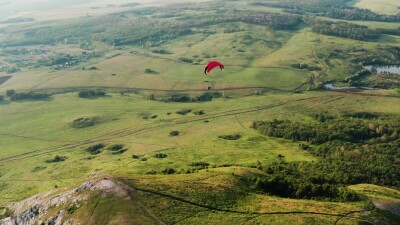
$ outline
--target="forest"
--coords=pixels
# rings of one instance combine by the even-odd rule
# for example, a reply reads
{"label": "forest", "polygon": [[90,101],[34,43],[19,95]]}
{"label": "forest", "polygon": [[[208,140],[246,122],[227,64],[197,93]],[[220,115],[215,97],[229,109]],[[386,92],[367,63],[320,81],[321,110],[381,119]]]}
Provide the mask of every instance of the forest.
{"label": "forest", "polygon": [[[218,13],[212,12],[205,14],[198,15],[187,18],[184,14],[173,19],[169,19],[155,17],[150,20],[146,18],[134,17],[136,12],[129,12],[111,15],[100,18],[84,18],[79,21],[55,27],[51,26],[45,26],[37,28],[29,28],[20,33],[19,37],[11,39],[4,39],[2,42],[2,47],[34,45],[50,45],[58,43],[71,44],[80,44],[84,43],[87,45],[95,41],[99,41],[116,46],[125,45],[152,46],[150,47],[158,46],[166,41],[174,39],[200,31],[195,31],[194,28],[206,28],[206,26],[230,22],[241,22],[266,26],[272,29],[293,29],[302,22],[300,17],[296,15],[288,15],[265,12],[258,12],[226,10]],[[6,28],[3,33],[11,35],[12,31],[10,31]]]}
{"label": "forest", "polygon": [[312,27],[312,31],[316,33],[327,35],[353,39],[360,40],[377,39],[381,34],[376,30],[369,29],[367,26],[363,26],[349,23],[345,22],[334,22],[308,18],[305,17],[304,20],[306,23]]}
{"label": "forest", "polygon": [[286,13],[303,14],[310,13],[316,16],[323,16],[337,19],[352,20],[379,21],[377,22],[400,22],[400,15],[383,15],[377,14],[367,9],[362,9],[354,7],[346,6],[346,2],[349,0],[322,0],[320,1],[290,1],[268,2],[257,2],[251,4],[258,6],[264,6],[278,8],[284,8]]}
{"label": "forest", "polygon": [[400,188],[400,152],[396,151],[400,148],[400,116],[391,114],[355,113],[346,113],[339,117],[333,117],[322,113],[314,115],[315,123],[309,123],[295,122],[288,120],[258,121],[253,123],[253,128],[267,136],[286,139],[298,142],[301,149],[321,159],[313,163],[305,162],[285,162],[283,155],[275,164],[258,167],[266,173],[267,178],[254,180],[256,186],[261,190],[271,194],[285,197],[341,200],[355,200],[356,196],[350,191],[345,189],[345,185],[367,183]]}

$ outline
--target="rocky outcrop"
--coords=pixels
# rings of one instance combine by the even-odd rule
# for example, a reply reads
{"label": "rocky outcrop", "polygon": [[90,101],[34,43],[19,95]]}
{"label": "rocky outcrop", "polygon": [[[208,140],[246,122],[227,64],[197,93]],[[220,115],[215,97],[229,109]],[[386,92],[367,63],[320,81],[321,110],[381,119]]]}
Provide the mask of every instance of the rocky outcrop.
{"label": "rocky outcrop", "polygon": [[0,225],[24,225],[43,224],[62,225],[71,224],[67,221],[63,223],[63,219],[66,212],[63,210],[59,211],[57,215],[48,215],[49,209],[57,206],[78,205],[89,198],[89,191],[101,191],[107,194],[114,194],[120,197],[128,197],[127,190],[124,185],[107,178],[102,178],[95,180],[86,182],[77,188],[60,193],[56,193],[55,190],[33,196],[20,202],[8,205],[7,208],[13,212],[10,217],[0,220]]}

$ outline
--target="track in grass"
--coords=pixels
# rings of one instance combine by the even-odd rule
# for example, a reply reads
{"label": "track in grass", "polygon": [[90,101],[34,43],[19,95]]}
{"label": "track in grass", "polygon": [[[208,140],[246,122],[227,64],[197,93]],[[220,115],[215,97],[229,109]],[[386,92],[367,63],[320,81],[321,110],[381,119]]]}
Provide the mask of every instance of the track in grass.
{"label": "track in grass", "polygon": [[266,110],[288,104],[293,103],[309,100],[316,100],[320,99],[331,98],[331,96],[324,96],[322,97],[312,97],[304,98],[288,101],[272,104],[262,105],[233,110],[201,116],[189,118],[180,119],[180,118],[175,119],[171,119],[167,121],[163,124],[149,124],[143,127],[139,128],[133,128],[129,127],[115,131],[106,133],[93,138],[88,139],[84,140],[71,144],[69,143],[56,146],[49,147],[28,152],[16,155],[3,158],[0,159],[0,163],[4,163],[27,158],[31,158],[37,156],[51,153],[72,148],[80,147],[88,144],[92,144],[96,143],[100,141],[107,141],[114,140],[118,138],[125,137],[131,135],[140,134],[153,131],[159,129],[176,125],[189,123],[224,117],[228,116],[232,116],[259,111]]}

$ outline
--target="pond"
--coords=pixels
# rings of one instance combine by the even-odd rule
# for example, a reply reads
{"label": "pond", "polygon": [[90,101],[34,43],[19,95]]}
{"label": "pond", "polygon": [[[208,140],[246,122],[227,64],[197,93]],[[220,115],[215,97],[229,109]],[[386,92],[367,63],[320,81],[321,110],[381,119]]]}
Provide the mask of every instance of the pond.
{"label": "pond", "polygon": [[385,73],[400,74],[400,65],[371,65],[367,65],[363,68],[370,70],[373,68],[375,68],[376,69],[378,73]]}
{"label": "pond", "polygon": [[356,86],[358,87],[350,86],[335,86],[334,84],[330,83],[324,85],[325,89],[332,90],[340,90],[353,89],[357,89],[374,90],[381,90],[383,89],[370,87],[364,86]]}

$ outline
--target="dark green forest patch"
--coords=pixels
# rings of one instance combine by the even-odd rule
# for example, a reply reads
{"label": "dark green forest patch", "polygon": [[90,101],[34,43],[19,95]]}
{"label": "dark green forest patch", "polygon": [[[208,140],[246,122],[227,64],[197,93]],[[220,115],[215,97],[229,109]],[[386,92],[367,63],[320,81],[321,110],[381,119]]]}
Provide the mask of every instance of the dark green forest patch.
{"label": "dark green forest patch", "polygon": [[260,121],[253,123],[253,128],[266,136],[282,138],[300,142],[299,148],[321,158],[316,162],[286,162],[282,159],[262,168],[268,177],[254,180],[257,187],[262,191],[279,196],[312,199],[325,199],[343,201],[358,199],[355,194],[345,188],[345,185],[367,183],[400,188],[400,161],[398,161],[400,145],[400,115],[381,115],[365,112],[356,113],[347,113],[342,117],[337,117],[317,123],[303,123],[286,120]]}

